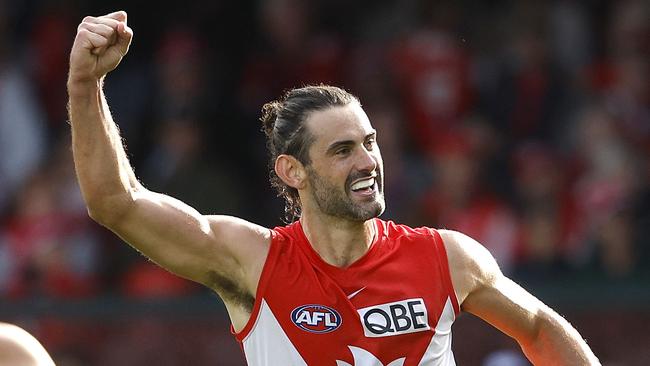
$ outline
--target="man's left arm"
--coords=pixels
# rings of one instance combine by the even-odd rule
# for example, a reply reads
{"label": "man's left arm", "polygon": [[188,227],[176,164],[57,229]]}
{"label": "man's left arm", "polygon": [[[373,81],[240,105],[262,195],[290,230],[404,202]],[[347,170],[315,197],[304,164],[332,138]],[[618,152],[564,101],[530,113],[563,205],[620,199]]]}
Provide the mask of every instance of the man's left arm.
{"label": "man's left arm", "polygon": [[457,232],[440,230],[447,252],[453,284],[462,310],[473,314],[481,318],[516,340],[529,360],[536,365],[600,365],[599,361],[579,333],[565,319],[511,280],[503,275],[493,257],[482,245],[465,235]]}

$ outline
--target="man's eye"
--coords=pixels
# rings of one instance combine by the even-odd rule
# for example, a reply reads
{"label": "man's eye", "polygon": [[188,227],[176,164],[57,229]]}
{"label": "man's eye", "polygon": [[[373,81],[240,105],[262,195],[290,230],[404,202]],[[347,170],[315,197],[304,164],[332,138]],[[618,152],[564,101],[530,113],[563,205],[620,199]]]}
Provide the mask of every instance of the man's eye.
{"label": "man's eye", "polygon": [[338,155],[347,155],[350,151],[350,149],[348,148],[342,148],[336,151],[337,156]]}
{"label": "man's eye", "polygon": [[371,149],[373,148],[376,143],[376,140],[375,139],[371,139],[367,141],[366,142],[366,148]]}

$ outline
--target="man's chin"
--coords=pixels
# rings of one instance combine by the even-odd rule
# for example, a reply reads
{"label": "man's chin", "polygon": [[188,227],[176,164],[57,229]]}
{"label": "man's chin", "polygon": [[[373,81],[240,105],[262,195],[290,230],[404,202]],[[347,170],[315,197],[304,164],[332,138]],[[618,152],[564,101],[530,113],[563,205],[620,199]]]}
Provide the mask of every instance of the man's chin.
{"label": "man's chin", "polygon": [[356,218],[360,221],[366,221],[380,216],[385,210],[385,204],[381,201],[373,201],[371,206],[366,205],[363,209],[358,211],[358,214]]}
{"label": "man's chin", "polygon": [[385,208],[385,204],[380,204],[376,211],[373,214],[371,218],[375,218],[380,216],[384,213],[386,206]]}

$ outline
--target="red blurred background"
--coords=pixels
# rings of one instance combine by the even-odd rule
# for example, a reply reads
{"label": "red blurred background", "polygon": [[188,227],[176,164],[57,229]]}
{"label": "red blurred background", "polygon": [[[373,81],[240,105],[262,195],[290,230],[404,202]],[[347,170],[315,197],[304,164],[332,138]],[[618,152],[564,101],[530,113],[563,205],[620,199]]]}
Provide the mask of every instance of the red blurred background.
{"label": "red blurred background", "polygon": [[[320,82],[341,86],[358,95],[378,133],[386,168],[387,212],[382,217],[411,224],[456,229],[473,236],[491,250],[506,273],[566,316],[585,336],[605,365],[650,365],[650,137],[648,58],[650,29],[649,3],[640,0],[552,1],[372,1],[312,0],[208,1],[150,4],[144,1],[0,0],[0,320],[18,323],[38,336],[60,365],[243,365],[243,356],[229,332],[226,312],[215,294],[158,269],[110,233],[89,220],[74,177],[66,118],[67,56],[82,16],[126,9],[135,37],[129,54],[107,79],[106,92],[138,176],[147,187],[178,197],[204,213],[230,213],[270,227],[281,224],[282,204],[268,185],[265,144],[258,120],[262,103],[278,97],[285,88]],[[514,342],[469,315],[462,315],[454,327],[454,347],[458,365],[526,365]]]}

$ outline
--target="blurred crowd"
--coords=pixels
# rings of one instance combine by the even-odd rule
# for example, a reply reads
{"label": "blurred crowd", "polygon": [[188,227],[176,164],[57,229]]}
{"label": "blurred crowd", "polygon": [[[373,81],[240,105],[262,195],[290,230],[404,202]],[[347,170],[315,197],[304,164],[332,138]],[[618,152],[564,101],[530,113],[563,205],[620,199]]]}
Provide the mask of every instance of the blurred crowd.
{"label": "blurred crowd", "polygon": [[84,15],[106,13],[119,8],[126,10],[135,35],[130,53],[106,81],[106,93],[138,177],[148,188],[175,196],[205,213],[233,214],[269,226],[281,225],[282,202],[269,187],[264,137],[258,120],[262,104],[278,97],[287,88],[320,82],[341,86],[359,96],[376,130],[385,162],[387,210],[383,217],[410,224],[457,229],[474,237],[491,250],[505,272],[521,280],[560,281],[571,275],[597,281],[642,278],[650,269],[650,123],[648,61],[650,26],[649,3],[643,0],[599,1],[341,1],[262,0],[253,2],[204,1],[152,7],[143,1],[0,1],[0,297],[8,299],[53,298],[87,298],[108,293],[135,297],[180,296],[204,291],[155,267],[109,232],[89,220],[74,175],[66,110],[67,58],[78,24]]}

